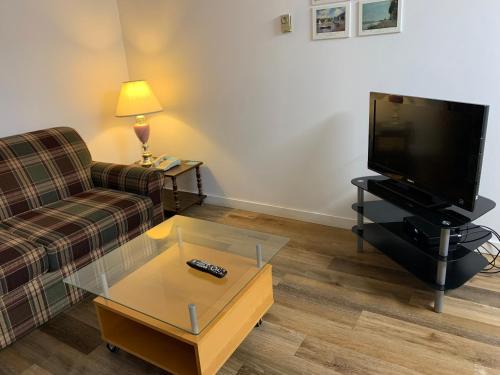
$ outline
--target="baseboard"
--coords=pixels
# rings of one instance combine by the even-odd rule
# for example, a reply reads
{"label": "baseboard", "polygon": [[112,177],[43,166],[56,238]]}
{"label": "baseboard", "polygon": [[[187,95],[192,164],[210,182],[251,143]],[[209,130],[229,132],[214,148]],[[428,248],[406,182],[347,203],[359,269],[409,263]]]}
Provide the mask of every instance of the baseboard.
{"label": "baseboard", "polygon": [[[245,210],[255,212],[313,223],[339,228],[350,229],[356,224],[356,220],[348,218],[329,215],[321,213],[300,210],[288,208],[262,203],[208,194],[205,203],[226,207]],[[492,241],[491,242],[500,248],[500,242]],[[489,249],[494,252],[497,250],[490,246]],[[478,249],[483,253],[487,253],[484,249]],[[365,218],[365,223],[371,222]]]}
{"label": "baseboard", "polygon": [[297,220],[345,229],[351,229],[357,222],[353,219],[334,216],[321,213],[300,210],[282,207],[268,204],[212,195],[208,195],[205,201],[206,203],[220,206],[245,210],[250,211]]}
{"label": "baseboard", "polygon": [[[488,250],[481,248],[478,249],[480,253],[485,254],[493,254],[497,253],[497,249],[493,246],[487,243],[486,244],[482,245],[488,249]],[[495,241],[489,241],[498,248],[500,248],[500,243]]]}

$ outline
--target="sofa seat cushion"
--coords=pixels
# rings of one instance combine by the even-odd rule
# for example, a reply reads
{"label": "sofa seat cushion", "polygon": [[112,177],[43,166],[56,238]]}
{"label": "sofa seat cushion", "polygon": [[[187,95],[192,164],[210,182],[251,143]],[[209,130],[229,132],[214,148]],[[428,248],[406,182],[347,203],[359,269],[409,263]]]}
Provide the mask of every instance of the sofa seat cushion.
{"label": "sofa seat cushion", "polygon": [[15,235],[3,229],[0,229],[0,295],[6,294],[14,290],[48,271],[48,258],[45,250],[42,246],[34,244],[21,237]]}
{"label": "sofa seat cushion", "polygon": [[130,193],[101,188],[95,188],[37,209],[23,213],[2,222],[14,234],[25,237],[30,241],[44,246],[47,252],[50,271],[58,270],[65,266],[71,267],[80,258],[86,256],[97,258],[151,228],[153,206],[150,198]]}

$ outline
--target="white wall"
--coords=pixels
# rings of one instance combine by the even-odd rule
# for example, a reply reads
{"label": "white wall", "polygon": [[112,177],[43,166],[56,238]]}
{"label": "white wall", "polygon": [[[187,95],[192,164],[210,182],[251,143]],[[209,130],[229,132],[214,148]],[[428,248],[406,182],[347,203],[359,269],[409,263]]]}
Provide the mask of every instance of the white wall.
{"label": "white wall", "polygon": [[116,0],[0,0],[0,137],[32,130],[64,125],[76,128],[88,143],[95,160],[118,161],[130,161],[140,150],[134,135],[126,121],[114,119],[114,110],[121,81],[127,80],[128,76]]}
{"label": "white wall", "polygon": [[[370,173],[366,170],[368,127],[368,93],[372,90],[487,104],[492,105],[484,166],[481,193],[500,201],[500,180],[496,163],[500,159],[499,140],[500,52],[498,46],[500,1],[484,0],[473,5],[469,0],[406,0],[404,15],[404,33],[384,36],[356,37],[345,40],[311,41],[310,0],[181,0],[118,0],[131,79],[148,79],[165,107],[165,112],[153,118],[153,150],[207,161],[205,177],[208,194],[223,197],[226,204],[272,211],[270,207],[245,203],[240,200],[285,208],[273,211],[288,215],[294,215],[332,224],[350,225],[348,218],[354,218],[350,206],[355,197],[355,190],[350,184],[350,178]],[[277,16],[289,12],[293,14],[295,31],[288,35],[280,35]],[[486,217],[485,222],[500,229],[500,209]]]}
{"label": "white wall", "polygon": [[[312,42],[310,36],[311,20],[308,0],[216,0],[210,1],[182,0],[118,0],[119,15],[115,0],[0,0],[0,136],[59,125],[74,126],[87,141],[95,159],[128,163],[137,158],[139,146],[130,127],[131,119],[115,119],[114,110],[120,82],[129,78],[120,30],[122,25],[131,79],[149,79],[166,109],[164,113],[153,117],[153,151],[206,161],[205,186],[213,201],[347,227],[353,217],[349,204],[355,199],[355,192],[349,181],[354,176],[366,174],[368,91],[374,90],[492,104],[481,193],[500,201],[500,185],[495,163],[500,157],[496,144],[500,134],[497,123],[500,80],[500,49],[496,47],[500,24],[496,19],[500,6],[497,0],[484,0],[473,9],[466,0],[406,0],[404,34]],[[293,14],[295,31],[287,36],[279,33],[278,15],[288,12]],[[485,217],[485,223],[500,228],[500,210]]]}

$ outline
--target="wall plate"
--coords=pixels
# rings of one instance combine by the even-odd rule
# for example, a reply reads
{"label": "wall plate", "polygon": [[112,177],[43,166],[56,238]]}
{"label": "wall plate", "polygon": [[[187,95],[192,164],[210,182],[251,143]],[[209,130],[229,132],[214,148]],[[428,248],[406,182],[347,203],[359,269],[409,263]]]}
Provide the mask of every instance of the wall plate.
{"label": "wall plate", "polygon": [[292,19],[290,14],[285,14],[280,17],[281,29],[281,30],[283,33],[287,33],[292,32]]}

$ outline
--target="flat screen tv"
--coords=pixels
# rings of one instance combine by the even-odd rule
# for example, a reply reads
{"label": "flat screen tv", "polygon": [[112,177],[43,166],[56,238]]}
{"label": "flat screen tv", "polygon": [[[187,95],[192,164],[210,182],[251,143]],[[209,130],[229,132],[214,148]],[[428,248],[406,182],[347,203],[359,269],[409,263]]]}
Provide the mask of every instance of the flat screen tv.
{"label": "flat screen tv", "polygon": [[382,93],[370,93],[370,131],[368,168],[386,176],[404,186],[410,186],[420,192],[436,197],[441,201],[452,204],[469,211],[473,211],[478,193],[489,106]]}

